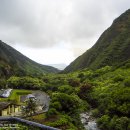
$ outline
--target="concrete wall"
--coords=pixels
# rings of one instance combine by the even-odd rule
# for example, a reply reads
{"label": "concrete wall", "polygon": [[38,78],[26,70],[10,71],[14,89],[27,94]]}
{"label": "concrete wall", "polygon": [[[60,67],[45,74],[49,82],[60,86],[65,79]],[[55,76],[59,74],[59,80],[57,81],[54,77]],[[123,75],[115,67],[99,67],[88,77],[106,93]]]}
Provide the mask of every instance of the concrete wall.
{"label": "concrete wall", "polygon": [[14,114],[20,111],[20,106],[9,105],[7,108],[2,110],[1,112],[1,116],[6,116],[13,115],[11,116],[16,115]]}
{"label": "concrete wall", "polygon": [[2,110],[1,114],[3,115],[1,116],[8,116],[8,109],[3,109],[5,110]]}
{"label": "concrete wall", "polygon": [[30,126],[34,126],[34,128],[35,130],[35,127],[40,128],[42,130],[61,130],[53,127],[52,127],[41,124],[34,122],[26,120],[20,118],[14,117],[0,117],[0,121],[17,121],[15,122],[20,123]]}
{"label": "concrete wall", "polygon": [[16,114],[18,112],[20,111],[20,106],[16,106],[14,109],[16,110],[14,110]]}

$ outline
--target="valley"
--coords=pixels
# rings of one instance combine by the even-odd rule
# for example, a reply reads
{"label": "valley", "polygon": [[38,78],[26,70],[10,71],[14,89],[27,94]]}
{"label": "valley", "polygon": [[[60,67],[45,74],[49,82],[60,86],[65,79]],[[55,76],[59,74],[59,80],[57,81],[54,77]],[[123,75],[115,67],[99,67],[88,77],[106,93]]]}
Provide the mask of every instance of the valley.
{"label": "valley", "polygon": [[[0,93],[0,105],[1,103],[0,112],[2,118],[6,118],[8,116],[16,116],[16,118],[10,118],[14,120],[13,121],[17,119],[17,117],[32,121],[36,126],[40,126],[40,125],[51,128],[49,126],[53,127],[53,129],[70,130],[130,130],[130,37],[130,10],[128,10],[112,22],[113,23],[101,36],[94,46],[88,50],[82,55],[80,56],[62,71],[50,66],[42,65],[35,62],[26,57],[22,54],[5,43],[0,41]],[[18,123],[18,126],[21,125],[21,129],[29,129],[33,126],[27,126],[23,123],[22,125]],[[16,112],[20,112],[20,115],[14,113]]]}

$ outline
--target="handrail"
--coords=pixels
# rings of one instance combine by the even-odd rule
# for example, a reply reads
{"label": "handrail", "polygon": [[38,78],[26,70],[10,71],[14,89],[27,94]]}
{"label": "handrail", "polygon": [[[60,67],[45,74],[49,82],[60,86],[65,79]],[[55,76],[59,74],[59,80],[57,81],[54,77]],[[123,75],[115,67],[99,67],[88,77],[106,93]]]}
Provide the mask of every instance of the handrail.
{"label": "handrail", "polygon": [[22,123],[26,123],[24,124],[29,125],[37,127],[43,130],[59,130],[59,129],[48,126],[38,123],[30,121],[23,119],[15,117],[4,117],[0,116],[0,121],[16,121]]}

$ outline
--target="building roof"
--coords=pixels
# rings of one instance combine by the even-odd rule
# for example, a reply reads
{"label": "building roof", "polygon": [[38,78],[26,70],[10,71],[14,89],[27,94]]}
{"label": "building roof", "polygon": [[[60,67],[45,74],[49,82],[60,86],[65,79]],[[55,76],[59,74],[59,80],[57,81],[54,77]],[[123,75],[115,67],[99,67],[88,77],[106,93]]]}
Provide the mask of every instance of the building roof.
{"label": "building roof", "polygon": [[9,102],[0,102],[0,110],[2,110],[8,107],[11,103]]}
{"label": "building roof", "polygon": [[0,102],[0,110],[6,109],[9,105],[22,106],[17,104],[16,103],[10,102],[9,102]]}
{"label": "building roof", "polygon": [[5,97],[6,98],[10,96],[12,89],[4,89],[6,90],[2,90],[0,95],[1,97]]}
{"label": "building roof", "polygon": [[27,97],[27,99],[31,98],[35,98],[35,96],[31,94],[28,94]]}

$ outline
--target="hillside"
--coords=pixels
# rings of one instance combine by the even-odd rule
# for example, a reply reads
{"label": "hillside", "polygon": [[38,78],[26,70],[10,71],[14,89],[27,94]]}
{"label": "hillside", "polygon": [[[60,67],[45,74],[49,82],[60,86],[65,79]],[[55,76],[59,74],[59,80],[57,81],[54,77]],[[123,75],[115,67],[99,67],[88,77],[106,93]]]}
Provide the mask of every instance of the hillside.
{"label": "hillside", "polygon": [[20,75],[18,76],[27,75],[36,75],[46,73],[54,73],[58,72],[58,69],[57,69],[53,67],[39,64],[33,61],[22,54],[16,50],[5,43],[1,41],[0,42],[0,76],[2,77],[6,76],[5,77],[12,75]]}
{"label": "hillside", "polygon": [[129,58],[130,60],[130,9],[128,10],[116,19],[115,19],[113,23],[100,37],[94,46],[88,50],[82,55],[80,56],[67,67],[65,68],[64,72],[69,72],[82,69],[87,68],[95,69],[100,68],[107,65],[114,66],[112,65],[117,65],[122,62],[127,61]]}

